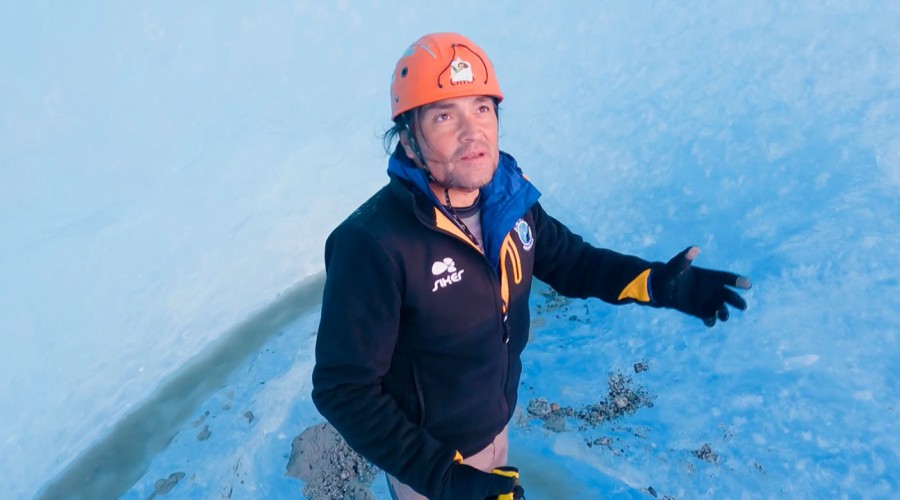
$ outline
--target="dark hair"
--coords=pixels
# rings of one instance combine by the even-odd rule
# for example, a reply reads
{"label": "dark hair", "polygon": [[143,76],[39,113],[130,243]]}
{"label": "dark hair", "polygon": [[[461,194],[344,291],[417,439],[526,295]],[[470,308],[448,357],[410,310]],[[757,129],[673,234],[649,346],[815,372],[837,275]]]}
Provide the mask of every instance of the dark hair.
{"label": "dark hair", "polygon": [[[409,132],[410,134],[417,125],[418,114],[422,106],[403,112],[395,118],[393,124],[382,136],[382,141],[386,154],[391,155],[395,147],[395,141],[399,141],[401,134]],[[493,97],[494,106],[499,126],[499,98]]]}
{"label": "dark hair", "polygon": [[400,136],[407,130],[412,130],[419,107],[408,111],[399,115],[395,118],[392,126],[382,135],[382,140],[385,151],[389,156],[395,148],[395,143],[399,142]]}

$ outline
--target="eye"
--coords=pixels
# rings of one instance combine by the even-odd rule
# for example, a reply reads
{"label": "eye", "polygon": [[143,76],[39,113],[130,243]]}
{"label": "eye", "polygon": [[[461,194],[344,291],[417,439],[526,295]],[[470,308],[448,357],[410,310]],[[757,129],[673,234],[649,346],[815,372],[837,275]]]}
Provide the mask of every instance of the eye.
{"label": "eye", "polygon": [[488,112],[492,111],[492,110],[491,106],[485,104],[483,105],[482,105],[478,108],[480,112]]}
{"label": "eye", "polygon": [[450,115],[447,113],[439,113],[435,115],[434,120],[434,121],[439,122],[445,121],[449,119]]}

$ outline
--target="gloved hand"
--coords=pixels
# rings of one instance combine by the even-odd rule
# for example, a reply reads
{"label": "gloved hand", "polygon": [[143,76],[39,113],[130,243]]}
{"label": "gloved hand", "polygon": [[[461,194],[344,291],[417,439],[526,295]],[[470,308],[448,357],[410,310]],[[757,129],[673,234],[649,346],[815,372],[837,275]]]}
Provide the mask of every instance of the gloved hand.
{"label": "gloved hand", "polygon": [[492,473],[516,479],[516,485],[510,493],[503,494],[490,498],[490,500],[525,500],[524,489],[521,485],[518,484],[519,472],[517,468],[512,466],[502,466],[504,467],[493,468]]}
{"label": "gloved hand", "polygon": [[480,500],[512,493],[517,485],[517,477],[510,477],[506,475],[487,473],[467,465],[454,462],[448,470],[443,486],[441,498],[445,500]]}
{"label": "gloved hand", "polygon": [[692,263],[700,251],[698,247],[693,246],[687,248],[663,265],[654,266],[650,276],[651,292],[656,305],[674,309],[699,318],[709,327],[713,327],[717,319],[726,322],[730,315],[726,304],[741,310],[746,310],[746,302],[734,291],[727,287],[750,289],[751,283],[749,279],[732,273],[693,267]]}

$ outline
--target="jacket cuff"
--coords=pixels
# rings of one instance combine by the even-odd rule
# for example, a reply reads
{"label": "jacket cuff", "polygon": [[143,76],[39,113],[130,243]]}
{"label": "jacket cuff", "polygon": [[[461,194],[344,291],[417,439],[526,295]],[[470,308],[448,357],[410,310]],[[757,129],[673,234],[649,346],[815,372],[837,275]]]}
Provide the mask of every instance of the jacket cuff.
{"label": "jacket cuff", "polygon": [[645,304],[652,304],[653,300],[650,283],[650,275],[653,268],[648,268],[643,271],[624,287],[617,298],[620,302],[629,300],[633,300]]}

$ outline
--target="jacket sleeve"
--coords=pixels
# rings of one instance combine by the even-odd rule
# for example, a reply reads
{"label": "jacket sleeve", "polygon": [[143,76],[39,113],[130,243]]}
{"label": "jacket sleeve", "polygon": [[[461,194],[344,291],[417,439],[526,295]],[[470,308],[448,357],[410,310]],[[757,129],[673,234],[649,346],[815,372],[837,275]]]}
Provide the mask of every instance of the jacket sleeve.
{"label": "jacket sleeve", "polygon": [[317,336],[312,398],[318,410],[336,429],[356,452],[415,490],[432,498],[438,498],[444,477],[457,452],[444,446],[426,431],[409,420],[394,400],[382,390],[381,380],[389,368],[399,332],[402,289],[402,283],[395,265],[376,239],[362,228],[342,224],[326,241],[326,279],[319,330]]}
{"label": "jacket sleeve", "polygon": [[573,233],[563,224],[545,212],[537,202],[532,208],[535,224],[535,260],[534,275],[547,283],[564,296],[582,298],[595,297],[612,304],[638,302],[647,305],[653,305],[649,279],[651,269],[657,265],[637,257],[595,247],[584,241],[582,237]]}

